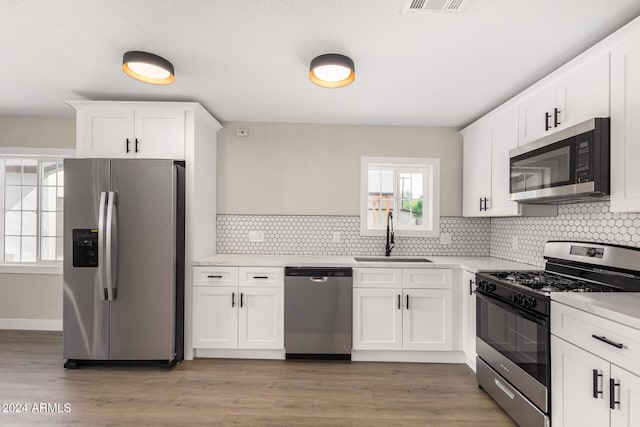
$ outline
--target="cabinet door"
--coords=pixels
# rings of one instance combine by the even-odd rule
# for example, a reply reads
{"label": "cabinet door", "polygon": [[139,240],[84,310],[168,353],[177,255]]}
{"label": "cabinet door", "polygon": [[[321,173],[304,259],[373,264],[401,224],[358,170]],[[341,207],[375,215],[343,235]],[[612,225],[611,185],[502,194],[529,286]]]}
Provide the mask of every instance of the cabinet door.
{"label": "cabinet door", "polygon": [[491,189],[491,175],[492,171],[491,160],[491,128],[487,125],[482,123],[467,131],[464,136],[463,151],[463,216],[468,217],[488,216],[489,212],[485,210],[481,210],[481,199],[490,197]]}
{"label": "cabinet door", "polygon": [[452,299],[451,290],[437,289],[405,289],[403,296],[403,350],[422,350],[426,351],[441,350],[452,350]]}
{"label": "cabinet door", "polygon": [[475,274],[467,271],[462,271],[462,278],[463,306],[463,348],[468,362],[474,363],[476,355],[476,318],[475,283]]}
{"label": "cabinet door", "polygon": [[[534,93],[519,104],[519,133],[518,144],[522,145],[545,136],[554,131],[553,124],[553,113],[556,106],[556,88],[554,84],[550,84]],[[546,119],[546,114],[551,114],[551,118]],[[551,128],[546,130],[546,122]]]}
{"label": "cabinet door", "polygon": [[238,287],[194,287],[193,344],[194,348],[216,348],[233,349],[238,347]]}
{"label": "cabinet door", "polygon": [[107,108],[101,109],[79,110],[77,116],[77,157],[108,158],[115,158],[132,157],[134,148],[134,115],[132,109]]}
{"label": "cabinet door", "polygon": [[372,288],[353,288],[353,350],[402,350],[402,318],[401,291],[396,289]]}
{"label": "cabinet door", "polygon": [[509,151],[518,146],[518,111],[515,106],[497,116],[492,121],[492,136],[491,159],[492,180],[491,181],[491,196],[489,210],[492,216],[518,215],[518,204],[510,200],[510,162]]}
{"label": "cabinet door", "polygon": [[136,157],[145,158],[170,159],[185,159],[185,112],[180,110],[172,110],[149,108],[151,109],[135,109],[135,139],[133,148]]}
{"label": "cabinet door", "polygon": [[612,49],[611,56],[611,203],[611,210],[617,212],[640,212],[640,169],[638,165],[640,161],[640,99],[640,30]]}
{"label": "cabinet door", "polygon": [[284,349],[284,299],[283,288],[279,287],[275,288],[246,287],[240,286],[238,337],[238,347],[244,349]]}
{"label": "cabinet door", "polygon": [[558,81],[556,88],[556,103],[560,111],[560,124],[557,129],[565,128],[596,117],[609,117],[610,112],[609,105],[610,98],[609,63],[609,51],[580,66]]}
{"label": "cabinet door", "polygon": [[594,426],[609,426],[609,384],[610,364],[586,351],[552,335],[551,339],[552,401],[552,426],[557,427]]}
{"label": "cabinet door", "polygon": [[617,385],[614,388],[615,396],[615,400],[619,402],[611,412],[611,427],[629,427],[640,426],[640,377],[620,368],[615,365],[611,365],[611,377]]}

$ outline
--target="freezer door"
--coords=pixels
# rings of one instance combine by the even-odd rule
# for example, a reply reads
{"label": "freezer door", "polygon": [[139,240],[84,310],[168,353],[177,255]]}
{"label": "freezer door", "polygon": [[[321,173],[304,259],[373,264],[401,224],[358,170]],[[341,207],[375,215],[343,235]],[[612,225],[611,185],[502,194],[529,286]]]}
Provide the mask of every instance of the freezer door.
{"label": "freezer door", "polygon": [[109,159],[65,159],[64,164],[65,183],[64,212],[64,249],[63,276],[64,284],[63,315],[64,359],[101,360],[108,360],[109,330],[109,304],[99,283],[101,265],[98,261],[104,254],[97,246],[98,239],[102,240],[102,236],[98,236],[101,197],[109,188]]}
{"label": "freezer door", "polygon": [[171,160],[145,160],[124,159],[111,161],[111,190],[116,194],[113,224],[113,239],[114,243],[113,258],[117,264],[114,285],[114,299],[111,303],[111,326],[110,355],[112,360],[172,360],[175,353],[176,241],[176,167]]}

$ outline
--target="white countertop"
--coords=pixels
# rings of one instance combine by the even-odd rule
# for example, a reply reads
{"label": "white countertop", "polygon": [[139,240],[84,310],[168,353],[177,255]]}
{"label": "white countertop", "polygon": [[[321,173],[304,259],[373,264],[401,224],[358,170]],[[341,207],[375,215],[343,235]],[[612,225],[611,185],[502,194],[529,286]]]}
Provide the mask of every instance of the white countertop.
{"label": "white countertop", "polygon": [[555,292],[551,294],[551,299],[564,304],[617,322],[636,329],[640,329],[640,293],[633,292],[591,293]]}
{"label": "white countertop", "polygon": [[[461,268],[470,272],[508,270],[541,270],[538,266],[490,257],[459,257],[425,256],[430,262],[356,262],[353,256],[329,256],[311,255],[307,256],[291,255],[259,255],[237,254],[218,254],[195,261],[193,266],[272,266],[276,267],[293,266],[297,267],[302,266],[360,267],[401,268]],[[399,258],[422,258],[422,256],[412,257],[399,256]]]}

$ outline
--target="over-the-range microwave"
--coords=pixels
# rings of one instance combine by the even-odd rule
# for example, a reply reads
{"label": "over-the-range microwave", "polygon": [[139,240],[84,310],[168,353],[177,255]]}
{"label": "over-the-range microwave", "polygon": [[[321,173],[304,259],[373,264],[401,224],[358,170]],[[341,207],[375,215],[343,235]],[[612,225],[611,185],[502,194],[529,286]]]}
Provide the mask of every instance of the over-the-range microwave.
{"label": "over-the-range microwave", "polygon": [[522,146],[510,150],[510,199],[519,203],[558,203],[588,200],[609,195],[610,189],[610,118],[594,118]]}

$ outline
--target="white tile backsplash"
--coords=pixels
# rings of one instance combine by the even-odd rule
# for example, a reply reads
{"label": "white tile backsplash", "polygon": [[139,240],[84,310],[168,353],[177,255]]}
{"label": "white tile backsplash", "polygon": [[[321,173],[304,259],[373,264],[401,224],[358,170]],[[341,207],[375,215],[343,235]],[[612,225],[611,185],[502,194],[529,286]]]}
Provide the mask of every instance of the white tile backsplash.
{"label": "white tile backsplash", "polygon": [[543,254],[544,243],[549,240],[571,240],[594,241],[640,247],[640,214],[614,213],[610,211],[610,205],[608,201],[558,205],[558,216],[554,217],[522,218],[491,218],[490,254],[495,257],[542,266],[544,265]]}
{"label": "white tile backsplash", "polygon": [[[472,256],[489,256],[541,266],[545,264],[542,255],[544,244],[547,240],[567,239],[605,242],[640,247],[640,214],[611,213],[608,200],[599,202],[559,205],[559,215],[554,217],[516,218],[479,218],[441,217],[441,238],[397,238],[393,255]],[[217,215],[217,252],[230,254],[315,255],[384,255],[385,238],[360,236],[359,216],[236,215]],[[263,236],[263,242],[249,241],[250,234]]]}
{"label": "white tile backsplash", "polygon": [[[230,254],[313,255],[384,255],[386,237],[360,236],[359,216],[293,216],[245,215],[217,215],[217,252]],[[414,238],[396,237],[392,255],[489,256],[490,220],[481,218],[442,217],[440,222],[441,232],[448,237],[443,244],[440,238]],[[264,242],[253,242],[247,237],[249,232],[264,231]]]}

